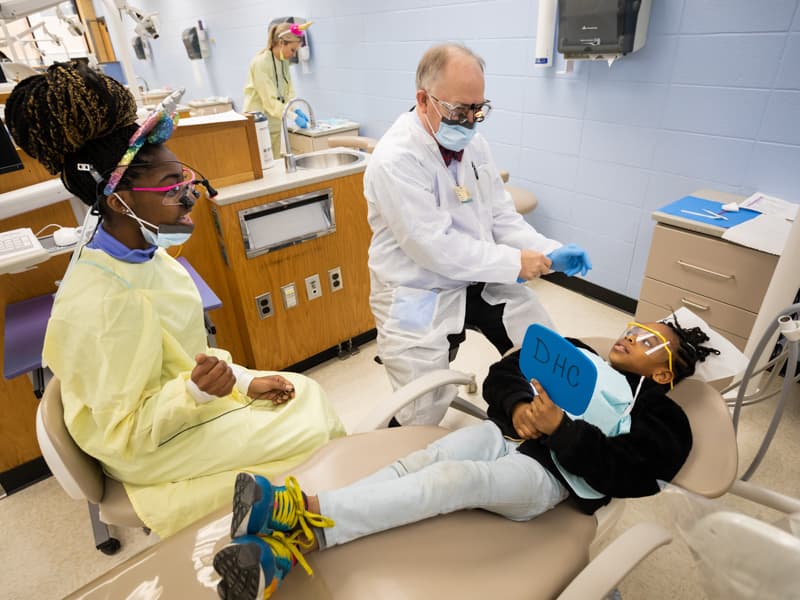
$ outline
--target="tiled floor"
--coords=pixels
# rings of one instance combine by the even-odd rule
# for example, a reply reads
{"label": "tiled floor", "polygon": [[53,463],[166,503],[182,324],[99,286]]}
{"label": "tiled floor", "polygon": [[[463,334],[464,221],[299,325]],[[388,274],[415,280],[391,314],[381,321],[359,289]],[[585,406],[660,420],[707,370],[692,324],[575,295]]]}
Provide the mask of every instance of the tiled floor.
{"label": "tiled floor", "polygon": [[[0,598],[19,600],[59,598],[91,580],[153,542],[139,530],[121,530],[117,533],[124,547],[116,556],[105,556],[94,549],[85,504],[69,498],[51,478],[0,500],[0,574]],[[364,412],[371,398],[389,393],[390,388],[382,368],[373,362],[375,347],[373,342],[362,347],[360,353],[344,361],[335,359],[306,372],[325,388],[347,427],[353,427]],[[670,598],[705,598],[696,576],[696,567],[686,545],[677,539],[672,544],[657,551],[641,565],[620,586],[623,598],[656,600]],[[543,281],[537,281],[534,287],[563,335],[584,337],[593,336],[616,337],[630,319],[630,315]],[[800,390],[797,389],[765,461],[755,477],[755,481],[796,497],[800,496]],[[470,332],[452,368],[474,373],[481,382],[491,362],[498,358],[496,351],[480,336]],[[651,520],[670,526],[671,514],[662,496],[626,502],[625,512],[614,534],[637,522]],[[745,460],[751,458],[771,415],[771,405],[764,403],[746,409],[740,430],[740,451]],[[724,498],[724,504],[773,520],[777,518],[733,498]],[[442,425],[453,428],[472,422],[472,417],[450,410]]]}

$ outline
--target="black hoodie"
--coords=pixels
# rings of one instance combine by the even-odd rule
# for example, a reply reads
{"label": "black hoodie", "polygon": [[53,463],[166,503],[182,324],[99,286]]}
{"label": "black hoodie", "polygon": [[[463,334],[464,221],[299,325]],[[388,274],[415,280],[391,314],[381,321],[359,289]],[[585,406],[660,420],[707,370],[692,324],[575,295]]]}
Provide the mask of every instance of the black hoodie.
{"label": "black hoodie", "polygon": [[[593,425],[579,419],[573,420],[565,414],[559,426],[551,435],[523,441],[517,450],[542,464],[570,491],[576,505],[583,513],[591,514],[614,498],[651,496],[659,491],[657,480],[670,481],[678,472],[687,458],[692,445],[692,435],[688,419],[682,409],[667,396],[668,386],[661,385],[648,378],[644,381],[631,413],[630,433],[608,437]],[[520,402],[530,402],[533,398],[532,387],[519,368],[519,350],[492,365],[483,385],[483,396],[489,405],[488,416],[509,437],[518,438],[511,419],[513,407]],[[605,496],[598,499],[584,499],[577,496],[561,474],[551,457],[551,449],[566,470],[585,479],[590,486]],[[641,376],[622,371],[634,393]],[[595,351],[578,340],[569,339],[575,346]]]}

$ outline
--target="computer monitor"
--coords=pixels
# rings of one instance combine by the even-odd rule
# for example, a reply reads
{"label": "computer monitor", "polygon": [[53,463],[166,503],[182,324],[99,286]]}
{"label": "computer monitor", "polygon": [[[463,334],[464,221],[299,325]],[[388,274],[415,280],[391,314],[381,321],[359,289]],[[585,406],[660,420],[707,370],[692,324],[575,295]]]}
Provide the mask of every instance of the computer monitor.
{"label": "computer monitor", "polygon": [[13,141],[4,123],[0,119],[0,174],[21,170],[24,166],[17,152]]}

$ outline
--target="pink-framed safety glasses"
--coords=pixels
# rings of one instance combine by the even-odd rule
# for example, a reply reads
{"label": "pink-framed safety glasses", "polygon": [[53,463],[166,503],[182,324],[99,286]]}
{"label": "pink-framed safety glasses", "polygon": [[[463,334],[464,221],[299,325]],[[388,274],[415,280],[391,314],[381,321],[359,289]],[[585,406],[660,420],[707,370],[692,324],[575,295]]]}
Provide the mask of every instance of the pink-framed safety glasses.
{"label": "pink-framed safety glasses", "polygon": [[165,194],[161,205],[168,206],[174,206],[181,205],[188,209],[194,205],[200,194],[195,190],[195,185],[202,182],[197,180],[194,171],[185,165],[181,165],[183,180],[178,183],[165,186],[155,187],[130,187],[131,191],[161,192]]}

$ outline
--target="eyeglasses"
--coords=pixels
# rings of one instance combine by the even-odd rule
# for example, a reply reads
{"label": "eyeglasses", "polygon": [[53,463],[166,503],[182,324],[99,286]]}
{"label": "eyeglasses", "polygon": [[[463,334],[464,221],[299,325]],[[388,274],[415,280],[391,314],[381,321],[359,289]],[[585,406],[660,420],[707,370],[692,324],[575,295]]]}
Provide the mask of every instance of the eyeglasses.
{"label": "eyeglasses", "polygon": [[[492,110],[491,101],[486,100],[481,103],[468,105],[462,104],[452,104],[439,99],[429,92],[427,92],[429,97],[435,101],[437,105],[444,109],[445,114],[440,113],[443,119],[451,124],[458,124],[464,126],[470,127],[475,123],[481,123],[486,119]],[[470,116],[473,118],[470,122]]]}
{"label": "eyeglasses", "polygon": [[183,180],[178,183],[165,186],[155,187],[131,187],[130,191],[163,192],[164,196],[162,201],[162,205],[167,206],[182,206],[187,209],[191,209],[201,194],[195,189],[195,185],[203,181],[196,179],[194,171],[183,165],[181,166]]}
{"label": "eyeglasses", "polygon": [[[629,322],[622,336],[623,338],[631,340],[637,344],[641,344],[645,349],[645,354],[651,356],[662,348],[666,351],[668,367],[670,371],[674,374],[672,353],[670,349],[670,342],[659,332],[646,326],[636,322]],[[669,387],[673,387],[672,381]]]}

